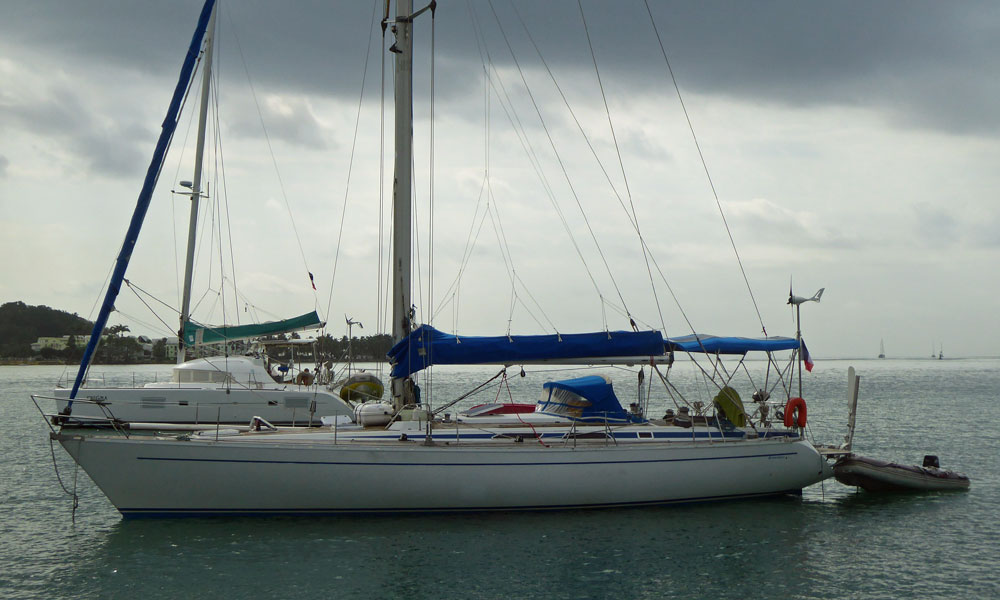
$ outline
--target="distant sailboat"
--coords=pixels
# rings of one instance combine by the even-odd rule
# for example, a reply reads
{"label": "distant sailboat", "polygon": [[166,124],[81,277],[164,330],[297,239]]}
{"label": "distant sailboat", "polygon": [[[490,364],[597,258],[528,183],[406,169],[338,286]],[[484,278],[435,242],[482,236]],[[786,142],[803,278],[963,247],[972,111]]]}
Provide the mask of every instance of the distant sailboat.
{"label": "distant sailboat", "polygon": [[884,347],[884,340],[880,340],[880,351],[878,357],[880,359],[885,359],[886,357]]}
{"label": "distant sailboat", "polygon": [[938,354],[938,358],[939,360],[943,360],[944,357],[943,352],[943,343],[940,347],[940,350]]}

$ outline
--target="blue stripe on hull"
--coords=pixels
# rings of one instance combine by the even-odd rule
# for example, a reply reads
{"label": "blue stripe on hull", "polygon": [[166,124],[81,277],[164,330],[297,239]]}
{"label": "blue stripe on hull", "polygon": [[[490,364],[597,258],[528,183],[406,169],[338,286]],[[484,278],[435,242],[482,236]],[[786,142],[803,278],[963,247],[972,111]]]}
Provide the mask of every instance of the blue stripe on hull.
{"label": "blue stripe on hull", "polygon": [[118,508],[119,512],[127,519],[160,518],[227,517],[298,516],[318,516],[406,514],[444,514],[473,512],[538,511],[636,507],[700,503],[752,498],[761,498],[801,494],[800,488],[774,492],[684,498],[680,499],[614,503],[549,505],[531,505],[511,507],[482,507],[422,509],[402,508],[366,509],[173,509]]}
{"label": "blue stripe on hull", "polygon": [[382,466],[441,467],[445,466],[455,467],[534,466],[539,467],[577,465],[656,463],[707,461],[760,458],[771,458],[787,456],[794,456],[796,452],[784,452],[738,456],[707,457],[664,459],[632,460],[572,461],[532,463],[528,462],[444,463],[371,462],[327,461],[291,461],[269,460],[221,459],[140,457],[136,460],[176,462],[224,463],[265,464],[288,464],[375,467]]}

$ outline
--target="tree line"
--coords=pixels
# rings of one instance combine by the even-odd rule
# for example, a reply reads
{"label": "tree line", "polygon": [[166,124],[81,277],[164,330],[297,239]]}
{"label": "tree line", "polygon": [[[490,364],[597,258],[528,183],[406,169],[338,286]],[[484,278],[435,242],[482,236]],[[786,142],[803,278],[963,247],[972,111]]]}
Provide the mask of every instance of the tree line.
{"label": "tree line", "polygon": [[[392,346],[392,337],[387,334],[349,338],[345,335],[338,339],[327,333],[316,338],[314,344],[316,362],[344,362],[348,360],[371,362],[372,361],[384,361],[388,352]],[[288,357],[288,351],[278,348],[270,352],[273,358],[280,359]],[[307,347],[296,351],[297,355],[303,352],[313,353],[313,347]],[[283,335],[269,338],[283,340],[289,338]],[[299,339],[298,334],[292,333],[290,339]]]}
{"label": "tree line", "polygon": [[94,323],[75,314],[55,309],[43,305],[37,306],[26,305],[23,301],[0,304],[0,356],[10,358],[27,358],[35,356],[30,346],[40,337],[57,337],[65,335],[81,335],[85,338],[91,333]]}
{"label": "tree line", "polygon": [[[0,358],[59,360],[70,362],[80,362],[94,323],[75,314],[41,305],[33,306],[18,301],[0,304]],[[352,357],[356,361],[383,361],[392,345],[391,336],[385,334],[351,338],[344,336],[336,338],[330,334],[324,334],[315,339],[316,361],[343,362]],[[93,360],[98,364],[124,364],[140,362],[168,362],[165,338],[153,339],[152,359],[142,359],[142,346],[135,337],[127,335],[130,331],[128,326],[119,324],[104,328],[104,337]],[[61,337],[67,334],[69,338],[66,349],[43,348],[36,352],[30,348],[40,337]],[[299,335],[294,333],[289,336],[281,335],[271,339],[298,339]],[[304,350],[312,352],[311,347]]]}

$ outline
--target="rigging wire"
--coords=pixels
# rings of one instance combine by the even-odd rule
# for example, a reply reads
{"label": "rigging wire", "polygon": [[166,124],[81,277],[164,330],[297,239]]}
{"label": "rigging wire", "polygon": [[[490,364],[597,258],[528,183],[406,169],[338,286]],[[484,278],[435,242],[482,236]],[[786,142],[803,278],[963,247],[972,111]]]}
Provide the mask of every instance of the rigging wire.
{"label": "rigging wire", "polygon": [[[177,304],[181,305],[182,286],[181,284],[182,272],[179,259],[180,249],[178,245],[176,205],[176,202],[171,202],[171,209],[175,270],[175,282],[177,294]],[[180,148],[180,153],[177,160],[177,164],[173,181],[177,182],[180,178],[180,171],[183,163],[188,141],[194,121],[194,116],[196,111],[190,111],[188,115],[188,125],[185,131],[184,141]],[[204,54],[204,48],[198,60],[198,69],[202,66]],[[197,79],[200,81],[202,78],[196,76],[198,72],[197,68],[195,72],[192,76],[192,80]],[[181,198],[186,197],[190,203],[190,197],[182,193]]]}
{"label": "rigging wire", "polygon": [[[225,267],[225,258],[223,250],[222,217],[222,203],[221,198],[217,198],[215,204],[216,213],[218,216],[216,220],[216,224],[218,237],[217,241],[219,254],[218,258],[219,262],[220,273],[224,273]],[[221,304],[222,320],[223,324],[227,322],[227,307],[225,299],[226,278],[220,275],[219,292],[219,300]],[[229,353],[229,344],[224,342],[223,347],[224,356],[228,359]],[[218,166],[216,163],[216,170]]]}
{"label": "rigging wire", "polygon": [[[490,107],[491,89],[501,96],[501,91],[495,88],[490,74],[492,63],[488,47],[483,42],[485,37],[472,6],[467,5],[475,34],[475,40],[483,68],[484,82],[484,170],[483,179],[457,274],[432,314],[436,315],[450,303],[452,307],[453,330],[457,332],[457,318],[460,301],[461,281],[467,269],[487,214],[497,236],[498,246],[512,286],[511,312],[518,302],[527,309],[531,317],[544,329],[539,320],[516,294],[516,284],[520,283],[530,295],[530,291],[518,277],[509,243],[506,238],[498,206],[493,195],[490,176],[490,148],[491,130]],[[500,104],[512,126],[533,167],[550,197],[550,201],[554,197],[537,162],[533,151],[522,135],[522,127],[518,127],[501,99]],[[553,331],[559,332],[536,300],[536,306]],[[508,322],[508,335],[511,318]]]}
{"label": "rigging wire", "polygon": [[278,164],[256,92],[239,38],[234,27],[233,33],[250,92],[253,99],[264,137],[274,169],[282,199],[284,203],[300,253],[303,265],[310,281],[313,293],[314,303],[318,308],[318,299],[312,272],[309,267],[299,233],[294,218]]}
{"label": "rigging wire", "polygon": [[[544,192],[557,215],[579,256],[586,272],[602,300],[602,312],[603,310],[603,297],[578,246],[549,181],[545,174],[542,164],[527,134],[524,126],[500,75],[492,61],[485,38],[474,11],[470,10],[470,14],[477,34],[477,44],[482,37],[485,51],[484,65],[487,72],[487,79],[489,86],[497,96],[500,107],[508,121],[541,185]],[[491,69],[496,75],[490,78],[489,74]],[[552,330],[557,331],[553,324]],[[499,211],[494,207],[493,211]]]}
{"label": "rigging wire", "polygon": [[[663,331],[667,331],[653,280],[652,273],[640,230],[639,219],[634,204],[620,148],[602,80],[598,66],[589,30],[583,9],[581,0],[578,0],[578,6],[600,90],[619,164],[626,193],[631,211],[631,220],[638,236],[651,286],[655,303],[659,312]],[[638,330],[632,315],[627,314],[634,330]]]}
{"label": "rigging wire", "polygon": [[[508,103],[513,105],[498,72],[497,79],[500,88],[492,87],[501,100],[500,105],[513,128],[532,165],[544,188],[549,195],[552,202],[554,195],[539,165],[533,149],[522,133],[523,127],[515,111],[512,117],[502,99],[506,98]],[[544,58],[522,20],[527,36],[535,46],[540,59],[547,70],[568,109],[590,150],[619,201],[621,207],[631,221],[632,217],[616,189],[608,173],[590,141],[561,88],[555,79]],[[694,327],[687,315],[680,301],[666,277],[663,271],[645,240],[640,233],[639,238],[644,248],[646,255],[653,265],[679,311],[691,332],[695,331]],[[556,211],[561,215],[557,206]]]}
{"label": "rigging wire", "polygon": [[367,43],[355,123],[350,154],[347,171],[343,202],[340,223],[337,236],[337,241],[330,284],[326,314],[329,315],[331,310],[333,293],[336,285],[336,277],[341,247],[343,240],[343,232],[349,198],[350,186],[356,149],[367,75],[371,53],[371,49],[376,15],[379,3],[376,1],[373,6],[369,35]]}
{"label": "rigging wire", "polygon": [[[166,331],[173,333],[172,326],[168,325],[149,304],[142,297],[136,290],[136,288],[145,293],[147,293],[136,285],[134,290],[133,286],[127,278],[123,280],[126,285],[146,307],[160,322],[164,326]],[[179,314],[179,312],[164,303],[163,304]],[[151,295],[150,297],[162,303],[162,301],[160,301]]]}
{"label": "rigging wire", "polygon": [[[224,203],[226,228],[229,249],[230,267],[234,307],[238,307],[237,282],[237,274],[232,232],[232,221],[229,200],[220,122],[221,70],[221,61],[217,61],[217,67],[213,73],[213,80],[214,92],[213,96],[214,114],[214,146],[216,150],[215,158],[216,188],[219,203]],[[235,323],[240,325],[240,315],[238,310],[235,310]],[[225,282],[224,269],[222,274],[223,286]],[[222,39],[217,32],[216,40]],[[215,50],[219,53],[218,43]],[[217,30],[222,26],[217,26]]]}
{"label": "rigging wire", "polygon": [[[434,231],[435,223],[434,213],[435,203],[434,189],[435,159],[435,82],[436,0],[431,0],[430,6],[431,12],[430,69],[430,89],[429,110],[430,114],[429,133],[429,195],[428,199],[429,211],[428,270],[428,299],[427,306],[433,310],[434,295],[433,291],[434,273],[434,243],[435,235]],[[427,391],[426,397],[429,409],[432,398],[433,372],[432,347],[428,347],[428,361],[431,367],[425,370],[425,384]],[[433,311],[428,310],[428,324],[432,325]]]}
{"label": "rigging wire", "polygon": [[[568,100],[566,95],[544,57],[538,45],[517,8],[512,4],[514,12],[548,75],[559,94],[592,155],[633,228],[636,232],[640,242],[660,320],[662,330],[666,333],[667,329],[658,298],[650,266],[650,260],[655,264],[655,258],[649,249],[639,228],[638,219],[634,206],[631,211],[626,207],[622,198],[584,128]],[[679,309],[683,312],[682,308],[671,290],[672,295]],[[610,114],[605,100],[605,107],[610,122]],[[646,324],[640,319],[636,319],[641,323]],[[629,192],[629,200],[631,205],[631,196]],[[621,164],[620,152],[618,157]],[[636,318],[630,314],[629,318]],[[594,60],[596,71],[596,58]],[[624,167],[622,170],[624,178]],[[664,278],[664,283],[668,284]]]}
{"label": "rigging wire", "polygon": [[660,34],[647,0],[643,0],[666,65],[670,78],[675,90],[690,131],[707,179],[721,217],[725,226],[732,247],[737,260],[764,335],[768,335],[749,280],[727,220],[718,194],[701,147],[696,135],[691,118],[685,104],[674,73],[671,66]]}
{"label": "rigging wire", "polygon": [[[534,108],[572,195],[575,201],[594,244],[623,306],[627,305],[597,238],[589,219],[570,178],[563,159],[556,146],[536,100],[528,84],[525,76],[507,35],[501,23],[492,1],[488,0],[489,5],[496,21],[498,27],[513,60],[529,98]],[[587,271],[601,300],[601,308],[605,329],[609,329],[605,311],[606,301],[591,273],[587,268]],[[571,234],[571,239],[582,261],[583,259],[582,253]]]}
{"label": "rigging wire", "polygon": [[[479,215],[485,197],[489,201],[486,193],[489,179],[489,132],[490,128],[489,109],[489,87],[484,85],[484,168],[483,179],[472,217],[469,223],[469,229],[455,278],[445,292],[440,303],[436,308],[432,306],[431,317],[436,316],[448,303],[452,304],[452,331],[458,333],[458,316],[460,304],[461,281],[467,267],[480,232],[485,221],[486,209]],[[484,68],[484,81],[488,80],[489,73],[485,66],[486,62],[476,20],[471,4],[466,3],[476,35],[473,36]]]}
{"label": "rigging wire", "polygon": [[[386,32],[389,13],[389,1],[385,0],[385,15],[381,22],[380,71],[379,143],[378,212],[378,256],[376,268],[376,335],[385,335],[386,320],[385,316],[388,308],[388,295],[386,291],[388,287],[389,265],[383,264],[385,239],[384,220],[385,200],[384,196],[385,178],[385,86],[387,53],[386,48]],[[378,375],[382,377],[384,360],[380,360],[377,367]],[[385,267],[386,287],[383,289],[383,267]]]}

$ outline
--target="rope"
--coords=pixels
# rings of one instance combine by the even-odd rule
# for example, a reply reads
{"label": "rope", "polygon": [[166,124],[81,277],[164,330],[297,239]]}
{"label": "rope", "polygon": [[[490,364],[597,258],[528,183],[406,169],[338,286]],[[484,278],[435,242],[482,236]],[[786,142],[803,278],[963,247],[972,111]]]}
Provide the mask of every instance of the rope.
{"label": "rope", "polygon": [[498,377],[506,373],[506,367],[492,377],[471,390],[460,396],[447,404],[432,411],[436,415],[450,408],[459,402],[477,393]]}
{"label": "rope", "polygon": [[[545,444],[542,439],[542,435],[538,433],[534,426],[529,422],[524,421],[520,413],[514,413],[520,423],[527,426],[531,431],[537,442],[542,446],[547,448],[550,445]],[[506,388],[511,403],[514,403],[505,369],[504,376],[497,393],[497,399],[498,401],[501,389]]]}
{"label": "rope", "polygon": [[54,469],[57,479],[57,481],[64,492],[71,497],[73,501],[72,506],[72,519],[75,523],[75,514],[79,504],[79,498],[76,492],[76,488],[77,474],[79,466],[76,465],[74,473],[74,482],[72,491],[69,490],[63,482],[59,470],[55,455],[53,440],[49,438],[50,452]]}
{"label": "rope", "polygon": [[764,335],[768,335],[758,306],[731,231],[728,224],[725,214],[701,147],[696,135],[693,125],[668,58],[665,48],[649,6],[648,0],[644,0],[650,20],[668,71],[690,131],[707,179],[726,230],[759,321]]}

